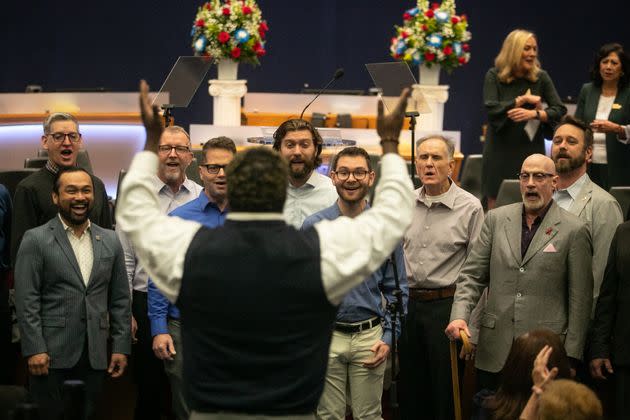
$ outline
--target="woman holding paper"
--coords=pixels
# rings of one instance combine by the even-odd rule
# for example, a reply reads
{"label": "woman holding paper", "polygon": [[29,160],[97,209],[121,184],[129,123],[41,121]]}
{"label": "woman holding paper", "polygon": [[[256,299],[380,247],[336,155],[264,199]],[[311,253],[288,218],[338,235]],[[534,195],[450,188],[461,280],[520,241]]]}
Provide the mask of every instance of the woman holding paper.
{"label": "woman holding paper", "polygon": [[513,31],[507,36],[499,53],[495,59],[495,66],[487,72],[484,83],[484,104],[488,114],[488,127],[483,155],[482,190],[487,200],[488,209],[493,208],[502,179],[515,179],[524,159],[532,153],[545,153],[544,142],[544,135],[551,137],[552,127],[566,112],[566,108],[562,103],[548,74],[541,69],[537,56],[537,40],[532,32],[519,29]]}
{"label": "woman holding paper", "polygon": [[621,185],[630,186],[630,172],[628,168],[630,161],[630,149],[625,128],[630,122],[630,91],[629,80],[630,62],[621,44],[611,43],[601,47],[595,59],[591,72],[591,82],[583,85],[579,95],[575,116],[590,125],[594,132],[593,151],[592,163],[589,168],[589,174],[592,180],[603,188],[607,190],[612,186]]}

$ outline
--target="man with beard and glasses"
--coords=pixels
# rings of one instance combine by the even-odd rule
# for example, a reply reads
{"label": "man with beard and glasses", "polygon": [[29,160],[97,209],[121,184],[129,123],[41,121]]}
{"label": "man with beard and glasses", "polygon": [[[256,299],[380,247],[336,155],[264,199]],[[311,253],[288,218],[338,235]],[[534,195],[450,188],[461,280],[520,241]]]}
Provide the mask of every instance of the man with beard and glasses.
{"label": "man with beard and glasses", "polygon": [[[317,419],[344,419],[347,404],[351,406],[354,420],[381,419],[381,400],[386,363],[394,337],[390,314],[383,310],[381,292],[387,301],[394,301],[395,279],[391,261],[386,262],[346,295],[337,311],[330,348],[324,390],[317,409]],[[306,218],[302,227],[303,231],[323,220],[333,220],[343,216],[354,218],[369,208],[366,199],[375,178],[368,153],[364,149],[356,147],[348,147],[341,150],[335,158],[331,170],[332,180],[339,196],[333,205]],[[406,310],[408,291],[404,266],[402,246],[398,245],[394,252],[402,292],[403,306]],[[400,335],[400,324],[397,324],[396,338]]]}
{"label": "man with beard and glasses", "polygon": [[[94,206],[94,188],[90,174],[79,168],[66,168],[57,173],[53,186],[52,199],[59,210],[58,215],[44,225],[27,231],[18,251],[15,272],[16,305],[22,341],[22,355],[27,358],[31,394],[40,411],[40,419],[58,419],[62,413],[64,396],[62,392],[64,380],[82,380],[85,384],[85,413],[80,418],[88,418],[92,412],[103,382],[106,370],[113,377],[119,377],[124,373],[131,347],[129,290],[125,270],[123,251],[115,233],[91,223],[88,217]],[[108,341],[111,337],[111,354],[108,364]]]}
{"label": "man with beard and glasses", "polygon": [[[128,279],[132,293],[132,309],[133,317],[132,334],[138,341],[133,347],[133,370],[137,391],[134,419],[138,420],[159,418],[165,409],[162,404],[163,400],[156,400],[155,396],[161,394],[168,385],[163,362],[154,356],[150,321],[148,315],[147,291],[148,285],[148,274],[138,262],[134,247],[118,226],[116,231],[123,246]],[[189,134],[181,127],[175,125],[164,128],[157,151],[159,164],[157,173],[152,175],[153,188],[158,197],[158,204],[161,211],[166,214],[198,197],[203,192],[203,188],[192,180],[186,178],[186,170],[193,158]]]}
{"label": "man with beard and glasses", "polygon": [[[175,209],[168,215],[198,222],[209,228],[213,228],[223,225],[228,211],[226,168],[236,154],[236,147],[234,141],[226,137],[220,137],[207,140],[202,149],[203,162],[199,165],[199,173],[204,185],[204,190],[197,198]],[[151,333],[153,337],[153,350],[157,358],[163,360],[166,373],[169,378],[171,389],[173,410],[178,420],[186,420],[190,416],[183,390],[183,356],[181,334],[180,311],[175,305],[170,303],[166,297],[159,291],[153,282],[149,279],[148,290],[148,314],[151,324]]]}
{"label": "man with beard and glasses", "polygon": [[402,335],[400,349],[401,375],[400,387],[401,419],[417,419],[420,412],[427,418],[437,420],[453,418],[452,382],[449,375],[443,374],[450,369],[449,343],[443,332],[444,324],[448,323],[457,277],[480,232],[484,217],[483,209],[479,200],[456,185],[451,178],[455,163],[454,158],[455,146],[449,138],[434,135],[418,139],[416,145],[416,171],[423,185],[415,191],[414,214],[411,226],[406,232],[403,244],[409,287],[409,309]]}
{"label": "man with beard and glasses", "polygon": [[[62,168],[72,167],[76,165],[78,153],[83,145],[83,139],[79,129],[79,123],[73,115],[65,113],[54,113],[47,117],[43,124],[44,133],[41,138],[41,145],[48,153],[48,161],[43,168],[24,179],[17,185],[13,200],[13,215],[11,237],[11,260],[15,261],[16,254],[24,233],[28,230],[41,225],[47,222],[56,216],[58,210],[51,199],[55,174]],[[102,227],[108,229],[112,229],[112,218],[107,195],[103,182],[95,176],[91,175],[94,188],[94,207],[90,215],[90,220]]]}
{"label": "man with beard and glasses", "polygon": [[315,170],[321,163],[321,156],[323,141],[317,130],[307,121],[299,119],[290,119],[280,125],[273,136],[274,140],[273,149],[279,152],[287,161],[289,165],[289,183],[285,205],[283,213],[288,224],[292,225],[297,228],[301,227],[306,217],[331,205],[337,198],[337,194],[331,180]]}
{"label": "man with beard and glasses", "polygon": [[518,175],[523,202],[500,207],[489,212],[486,216],[479,238],[475,243],[459,275],[449,323],[445,331],[451,340],[458,340],[462,329],[470,336],[468,324],[471,312],[477,303],[484,289],[488,286],[488,300],[481,317],[476,359],[480,385],[496,391],[498,374],[503,367],[514,338],[533,329],[546,327],[559,335],[570,359],[582,359],[592,303],[593,280],[591,239],[587,225],[576,216],[560,208],[551,197],[558,181],[553,161],[544,155],[534,154],[526,158]]}
{"label": "man with beard and glasses", "polygon": [[593,246],[593,276],[594,282],[593,299],[593,309],[595,308],[608,257],[609,248],[617,226],[623,222],[623,217],[620,205],[614,197],[597,185],[593,183],[587,173],[587,163],[591,160],[593,144],[593,133],[590,126],[571,116],[565,116],[556,128],[552,142],[551,155],[558,174],[557,188],[554,194],[554,201],[562,208],[581,218],[587,225],[591,234]]}

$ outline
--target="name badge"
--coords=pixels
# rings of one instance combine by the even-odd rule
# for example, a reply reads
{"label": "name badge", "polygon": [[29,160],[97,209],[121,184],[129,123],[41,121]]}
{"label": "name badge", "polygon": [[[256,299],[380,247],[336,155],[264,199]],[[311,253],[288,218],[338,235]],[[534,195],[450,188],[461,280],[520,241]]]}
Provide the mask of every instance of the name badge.
{"label": "name badge", "polygon": [[622,105],[617,103],[613,103],[612,108],[614,110],[618,110],[622,108]]}

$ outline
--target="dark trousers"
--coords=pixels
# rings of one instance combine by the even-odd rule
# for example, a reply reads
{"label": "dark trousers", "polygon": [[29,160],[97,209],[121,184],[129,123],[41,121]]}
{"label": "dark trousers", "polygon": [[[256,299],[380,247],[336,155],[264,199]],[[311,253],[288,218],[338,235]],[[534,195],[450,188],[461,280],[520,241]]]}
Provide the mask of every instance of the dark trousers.
{"label": "dark trousers", "polygon": [[137,343],[133,345],[132,352],[133,375],[137,386],[137,395],[134,416],[134,420],[148,420],[159,419],[163,411],[163,391],[168,385],[162,361],[156,357],[152,349],[152,337],[150,329],[150,322],[148,316],[147,293],[134,290],[133,295],[132,312],[138,326],[137,335]]}
{"label": "dark trousers", "polygon": [[495,373],[479,369],[476,369],[477,387],[477,392],[485,389],[489,391],[496,392],[500,385],[500,381],[501,375],[499,372]]}
{"label": "dark trousers", "polygon": [[89,360],[89,353],[86,345],[78,362],[74,367],[67,369],[49,369],[49,374],[44,376],[37,376],[29,375],[30,387],[30,392],[34,401],[39,407],[40,420],[59,420],[63,414],[63,382],[69,380],[82,380],[85,384],[85,411],[82,418],[90,418],[94,411],[94,407],[101,391],[105,375],[105,370],[96,370],[91,368]]}
{"label": "dark trousers", "polygon": [[[402,333],[399,352],[400,360],[400,405],[401,419],[415,420],[420,419],[451,420],[454,416],[449,345],[449,340],[444,332],[449,320],[453,297],[429,301],[421,301],[409,300],[407,317]],[[464,364],[460,360],[459,371],[463,372]]]}
{"label": "dark trousers", "polygon": [[615,393],[616,407],[616,419],[627,419],[630,412],[630,367],[626,366],[614,366],[615,387],[616,387]]}

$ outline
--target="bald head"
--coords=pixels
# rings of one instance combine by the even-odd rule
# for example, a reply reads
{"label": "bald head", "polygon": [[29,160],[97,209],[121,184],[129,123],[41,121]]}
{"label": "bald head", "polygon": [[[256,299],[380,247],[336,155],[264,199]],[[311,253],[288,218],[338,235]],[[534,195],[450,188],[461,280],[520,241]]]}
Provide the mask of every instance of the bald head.
{"label": "bald head", "polygon": [[536,216],[544,210],[552,199],[554,191],[556,187],[557,178],[554,161],[547,156],[540,154],[533,154],[526,158],[522,164],[520,180],[520,188],[526,213]]}

